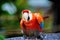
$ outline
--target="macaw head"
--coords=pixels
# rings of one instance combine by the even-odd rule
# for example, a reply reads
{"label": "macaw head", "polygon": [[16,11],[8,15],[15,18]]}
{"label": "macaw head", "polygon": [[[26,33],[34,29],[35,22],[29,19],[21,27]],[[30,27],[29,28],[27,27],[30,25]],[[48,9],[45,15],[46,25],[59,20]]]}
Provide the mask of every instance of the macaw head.
{"label": "macaw head", "polygon": [[22,17],[26,20],[30,20],[32,16],[32,12],[29,10],[23,10],[22,13]]}

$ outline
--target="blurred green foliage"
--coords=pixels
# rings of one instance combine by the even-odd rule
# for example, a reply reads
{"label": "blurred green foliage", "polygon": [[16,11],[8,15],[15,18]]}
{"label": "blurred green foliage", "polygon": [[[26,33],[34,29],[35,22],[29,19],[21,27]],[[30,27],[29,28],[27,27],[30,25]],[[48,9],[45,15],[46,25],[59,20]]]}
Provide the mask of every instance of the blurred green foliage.
{"label": "blurred green foliage", "polygon": [[4,40],[5,38],[5,36],[4,35],[0,35],[0,40]]}
{"label": "blurred green foliage", "polygon": [[[1,23],[0,23],[2,28],[3,27],[7,30],[5,31],[10,30],[15,30],[20,29],[20,25],[19,22],[20,24],[19,20],[21,19],[21,11],[27,8],[28,8],[27,1],[28,0],[1,0],[0,6],[1,4],[0,8],[0,12],[1,14],[0,19]],[[8,11],[3,11],[1,8],[1,6],[5,3],[7,2],[10,3],[11,2],[16,6],[17,10],[17,12],[16,13],[12,15],[7,12]]]}

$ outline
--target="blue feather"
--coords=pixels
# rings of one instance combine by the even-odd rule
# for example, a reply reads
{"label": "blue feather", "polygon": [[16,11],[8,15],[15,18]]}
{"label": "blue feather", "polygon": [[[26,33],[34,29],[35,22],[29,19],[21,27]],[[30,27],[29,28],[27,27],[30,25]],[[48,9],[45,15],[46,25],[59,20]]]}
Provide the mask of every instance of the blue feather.
{"label": "blue feather", "polygon": [[40,25],[41,28],[44,28],[44,22],[41,22]]}

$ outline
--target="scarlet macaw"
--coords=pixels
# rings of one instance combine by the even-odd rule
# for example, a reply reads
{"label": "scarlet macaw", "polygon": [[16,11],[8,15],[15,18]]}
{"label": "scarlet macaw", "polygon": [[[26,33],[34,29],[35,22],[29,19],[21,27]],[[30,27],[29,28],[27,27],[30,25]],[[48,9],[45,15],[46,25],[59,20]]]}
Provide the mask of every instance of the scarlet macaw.
{"label": "scarlet macaw", "polygon": [[28,34],[29,32],[29,30],[34,31],[38,30],[39,32],[43,32],[44,25],[44,21],[42,15],[41,17],[40,13],[33,13],[29,10],[23,10],[22,13],[22,18],[20,22],[20,26],[21,28],[24,32],[24,33]]}

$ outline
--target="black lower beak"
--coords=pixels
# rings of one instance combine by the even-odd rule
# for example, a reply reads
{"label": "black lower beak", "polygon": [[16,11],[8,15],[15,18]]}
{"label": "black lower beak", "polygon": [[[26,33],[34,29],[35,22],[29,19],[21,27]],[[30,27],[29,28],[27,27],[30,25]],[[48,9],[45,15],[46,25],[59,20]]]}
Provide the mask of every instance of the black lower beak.
{"label": "black lower beak", "polygon": [[29,21],[30,18],[29,15],[27,20]]}

